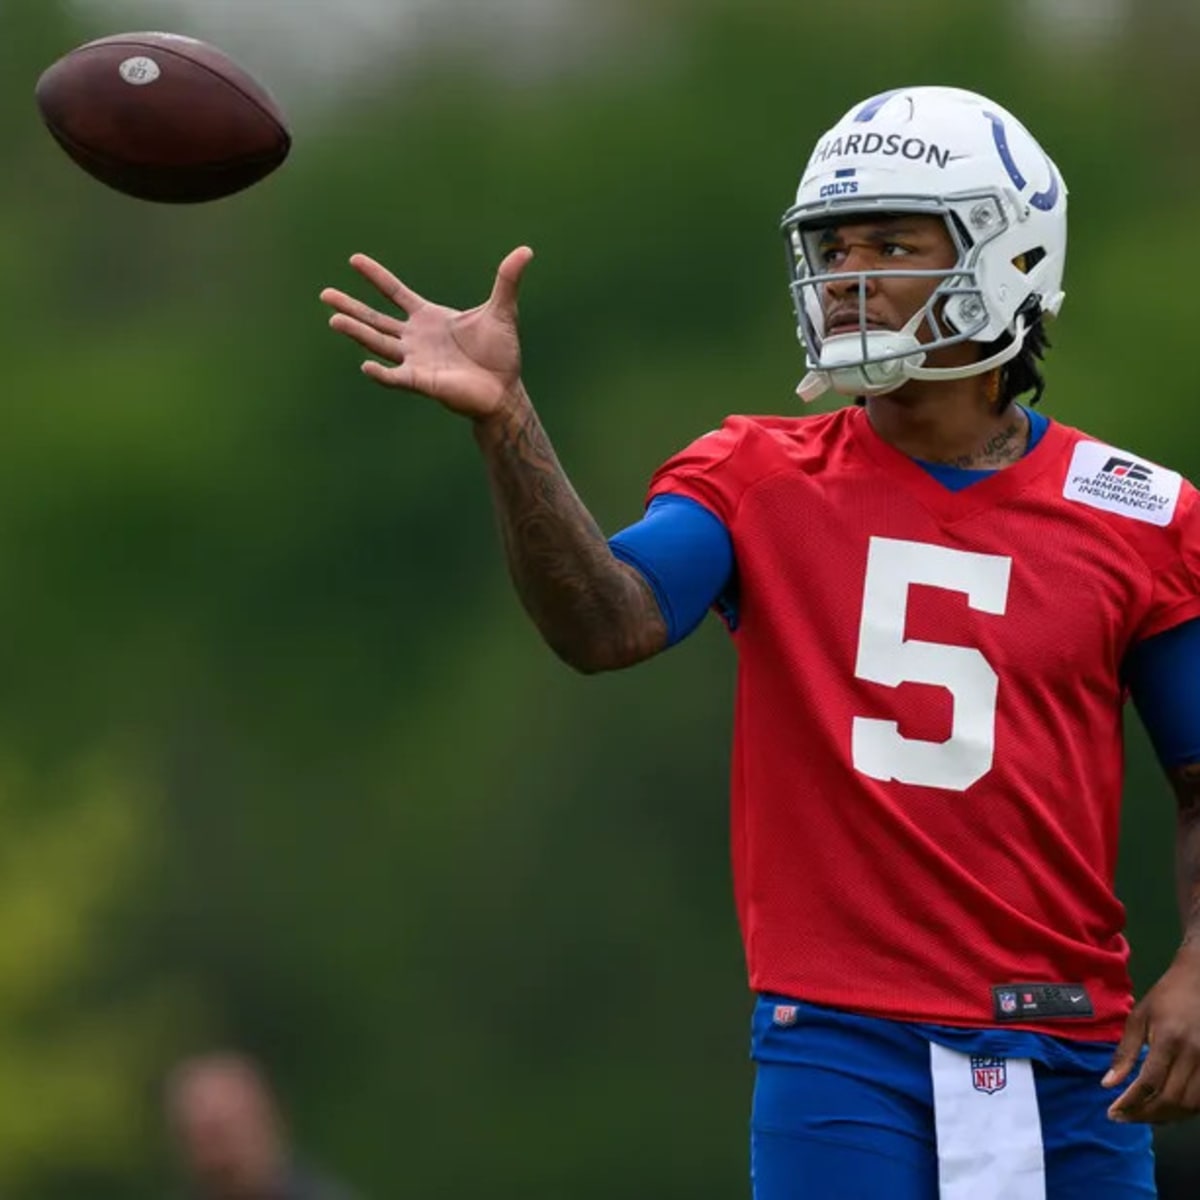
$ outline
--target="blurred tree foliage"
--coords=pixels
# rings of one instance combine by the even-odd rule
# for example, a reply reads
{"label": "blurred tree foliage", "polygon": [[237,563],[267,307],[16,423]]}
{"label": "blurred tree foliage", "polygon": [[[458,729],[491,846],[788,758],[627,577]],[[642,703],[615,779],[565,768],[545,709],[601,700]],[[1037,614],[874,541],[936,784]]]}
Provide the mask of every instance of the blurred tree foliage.
{"label": "blurred tree foliage", "polygon": [[[153,1085],[174,1054],[230,1041],[260,1053],[291,1102],[300,1142],[371,1196],[722,1197],[744,1194],[748,1004],[727,879],[724,807],[733,664],[717,627],[627,677],[575,678],[543,649],[509,592],[468,430],[424,401],[376,390],[358,376],[356,351],[325,331],[320,286],[353,284],[346,256],[367,249],[438,300],[478,302],[502,253],[523,240],[537,249],[523,301],[528,381],[570,472],[606,528],[635,519],[645,480],[659,460],[733,411],[792,411],[799,372],[776,227],[814,137],[853,101],[906,80],[982,89],[1023,115],[1056,157],[1073,189],[1069,296],[1048,369],[1051,414],[1197,475],[1200,449],[1191,427],[1197,161],[1178,118],[1200,102],[1199,76],[1143,33],[1076,52],[1038,39],[1022,5],[845,2],[835,6],[628,0],[629,47],[591,68],[520,79],[445,51],[321,111],[304,107],[292,163],[254,192],[197,210],[150,208],[108,193],[73,170],[37,124],[30,91],[45,63],[100,32],[37,0],[8,0],[0,49],[0,123],[7,151],[0,243],[4,434],[0,442],[0,807],[7,835],[0,896],[0,1190],[34,1200],[158,1196],[165,1180]],[[1176,937],[1169,878],[1170,802],[1139,731],[1132,729],[1129,834],[1121,870],[1142,987],[1163,967]]]}

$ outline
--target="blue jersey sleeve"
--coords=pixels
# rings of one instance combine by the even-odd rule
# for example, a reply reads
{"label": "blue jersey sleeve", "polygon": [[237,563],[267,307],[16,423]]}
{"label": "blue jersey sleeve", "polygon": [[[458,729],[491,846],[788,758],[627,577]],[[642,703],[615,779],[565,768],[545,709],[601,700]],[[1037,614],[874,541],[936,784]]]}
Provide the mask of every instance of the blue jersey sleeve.
{"label": "blue jersey sleeve", "polygon": [[[668,645],[674,645],[697,627],[710,607],[729,599],[734,571],[734,558],[731,538],[724,524],[706,507],[686,497],[665,494],[654,497],[641,520],[608,539],[613,555],[639,570],[653,591],[668,627]],[[727,602],[726,619],[733,623],[732,611]]]}
{"label": "blue jersey sleeve", "polygon": [[1125,665],[1125,676],[1134,703],[1162,765],[1168,769],[1200,760],[1200,619],[1193,619],[1139,642],[1128,654]]}

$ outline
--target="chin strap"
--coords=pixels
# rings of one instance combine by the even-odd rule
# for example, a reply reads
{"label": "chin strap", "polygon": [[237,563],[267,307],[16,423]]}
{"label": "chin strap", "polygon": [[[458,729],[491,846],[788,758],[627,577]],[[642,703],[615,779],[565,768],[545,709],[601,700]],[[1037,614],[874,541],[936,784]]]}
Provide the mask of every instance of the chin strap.
{"label": "chin strap", "polygon": [[827,373],[819,371],[809,371],[796,387],[796,393],[804,404],[810,403],[815,401],[832,388],[832,381]]}
{"label": "chin strap", "polygon": [[[803,403],[812,403],[830,390],[845,395],[882,395],[897,389],[910,379],[945,381],[966,378],[985,373],[1010,361],[1021,352],[1028,329],[1026,319],[1018,313],[1011,343],[987,358],[962,367],[938,368],[922,366],[926,354],[913,334],[924,316],[920,313],[896,334],[884,334],[889,340],[907,338],[912,342],[914,353],[905,354],[901,343],[901,351],[878,363],[860,363],[853,366],[811,370],[795,389]],[[827,340],[821,354],[836,343],[849,344],[845,339],[853,339],[861,344],[864,335],[854,333]],[[871,367],[881,368],[893,378],[872,381],[869,374]]]}
{"label": "chin strap", "polygon": [[959,368],[935,368],[915,367],[907,369],[912,378],[928,380],[947,380],[965,378],[989,371],[1010,361],[1020,353],[1028,330],[1028,326],[1024,317],[1018,314],[1012,342],[996,353],[976,363]]}

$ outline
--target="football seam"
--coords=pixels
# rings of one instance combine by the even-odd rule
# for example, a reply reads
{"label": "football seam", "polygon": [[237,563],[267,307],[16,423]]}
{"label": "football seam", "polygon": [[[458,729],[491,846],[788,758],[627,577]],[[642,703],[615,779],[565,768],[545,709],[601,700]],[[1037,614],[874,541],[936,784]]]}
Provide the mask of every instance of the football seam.
{"label": "football seam", "polygon": [[[104,47],[123,47],[140,51],[148,56],[155,53],[164,54],[202,70],[220,83],[230,88],[247,101],[269,121],[283,136],[284,141],[290,148],[291,138],[289,130],[253,95],[249,93],[235,82],[203,62],[167,47],[151,46],[141,42],[125,41],[105,41]],[[74,53],[81,54],[90,49],[102,47],[84,46]],[[239,70],[246,70],[229,58],[228,61]],[[271,97],[272,104],[278,103]]]}

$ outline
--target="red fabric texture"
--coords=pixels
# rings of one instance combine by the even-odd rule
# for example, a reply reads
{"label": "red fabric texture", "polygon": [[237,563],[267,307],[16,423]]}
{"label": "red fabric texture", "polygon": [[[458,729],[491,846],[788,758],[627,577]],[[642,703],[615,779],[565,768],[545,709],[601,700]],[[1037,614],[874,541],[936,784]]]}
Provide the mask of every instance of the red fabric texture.
{"label": "red fabric texture", "polygon": [[[1123,909],[1113,891],[1123,770],[1121,661],[1133,641],[1200,615],[1200,511],[1195,490],[1185,481],[1165,527],[1064,497],[1074,447],[1087,435],[1054,422],[1025,458],[958,493],[949,491],[875,434],[863,408],[806,418],[734,417],[665,463],[649,491],[687,496],[710,508],[730,530],[737,562],[739,618],[731,819],[735,895],[752,988],[895,1019],[969,1026],[994,1024],[992,986],[1018,982],[1084,983],[1096,1010],[1091,1019],[1016,1021],[1013,1027],[1084,1039],[1116,1039],[1131,1003]],[[884,740],[874,764],[858,738]]]}

